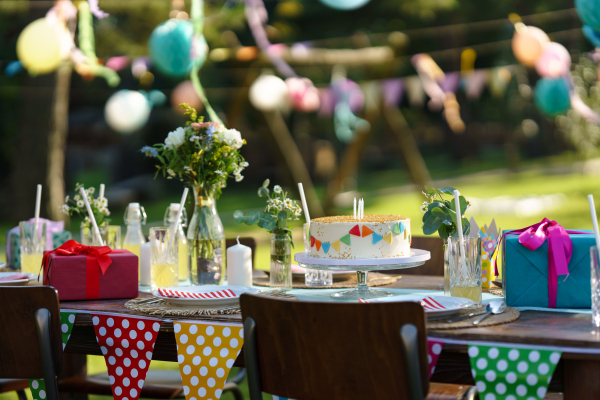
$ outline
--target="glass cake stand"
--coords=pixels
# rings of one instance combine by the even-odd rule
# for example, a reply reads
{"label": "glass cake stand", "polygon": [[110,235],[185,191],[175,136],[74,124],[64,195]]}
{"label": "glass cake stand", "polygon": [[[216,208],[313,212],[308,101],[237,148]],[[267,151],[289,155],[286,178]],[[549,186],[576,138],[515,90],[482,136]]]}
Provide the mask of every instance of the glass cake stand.
{"label": "glass cake stand", "polygon": [[367,282],[368,271],[373,271],[411,268],[416,267],[424,264],[431,256],[429,251],[417,249],[411,249],[411,254],[405,257],[391,258],[363,259],[332,259],[311,257],[309,252],[299,252],[294,255],[295,261],[301,266],[308,269],[339,271],[356,271],[357,275],[357,285],[356,289],[342,291],[331,294],[333,299],[346,300],[371,299],[382,297],[393,296],[394,293],[382,290],[369,289]]}

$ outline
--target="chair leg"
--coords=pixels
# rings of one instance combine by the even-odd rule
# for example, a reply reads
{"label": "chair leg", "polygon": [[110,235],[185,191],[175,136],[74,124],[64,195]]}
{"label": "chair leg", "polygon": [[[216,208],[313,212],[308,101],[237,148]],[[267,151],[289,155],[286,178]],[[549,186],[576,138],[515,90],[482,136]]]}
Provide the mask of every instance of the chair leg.
{"label": "chair leg", "polygon": [[244,368],[240,368],[237,373],[236,376],[231,379],[228,380],[228,382],[230,382],[234,383],[238,385],[243,381],[246,376],[246,369]]}
{"label": "chair leg", "polygon": [[20,400],[28,400],[26,394],[24,390],[17,390],[16,392],[19,399]]}
{"label": "chair leg", "polygon": [[250,397],[251,400],[263,400],[261,387],[256,345],[256,322],[249,316],[244,322],[244,336],[245,340],[244,345],[244,352],[247,372],[248,374],[248,382]]}
{"label": "chair leg", "polygon": [[43,308],[36,310],[36,322],[39,344],[40,348],[42,368],[46,392],[46,396],[47,400],[58,400],[58,394],[56,376],[52,352],[52,344],[50,330],[51,315],[48,309]]}
{"label": "chair leg", "polygon": [[231,392],[236,400],[244,400],[243,394],[237,384],[231,383],[228,382],[225,386],[223,390],[223,394],[225,392]]}
{"label": "chair leg", "polygon": [[405,324],[400,331],[401,341],[403,349],[404,361],[406,369],[409,393],[410,400],[423,400],[422,387],[420,372],[418,336],[418,330],[413,324]]}

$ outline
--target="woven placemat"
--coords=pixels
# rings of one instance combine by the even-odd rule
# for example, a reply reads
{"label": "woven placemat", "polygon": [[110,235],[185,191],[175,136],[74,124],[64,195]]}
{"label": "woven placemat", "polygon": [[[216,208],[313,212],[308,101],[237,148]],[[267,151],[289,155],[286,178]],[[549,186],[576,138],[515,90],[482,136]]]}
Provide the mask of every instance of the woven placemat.
{"label": "woven placemat", "polygon": [[[321,289],[344,288],[355,288],[357,284],[357,279],[354,273],[350,278],[338,281],[334,281],[331,286],[306,286],[303,278],[299,279],[294,279],[291,286],[295,289]],[[368,287],[383,286],[396,282],[402,276],[392,276],[375,272],[369,272],[368,277]],[[269,276],[253,277],[253,284],[259,286],[270,287],[270,280]]]}
{"label": "woven placemat", "polygon": [[[437,321],[435,320],[427,321],[427,328],[431,330],[437,330],[454,329],[478,327],[487,327],[497,325],[506,324],[518,320],[520,315],[519,311],[511,307],[508,307],[503,313],[489,316],[477,325],[473,325],[473,323],[478,317],[474,317],[452,323],[448,323],[443,320]],[[469,314],[474,312],[477,313],[485,311],[485,307],[483,305],[477,308],[471,308],[459,311],[459,313],[447,318],[450,319]]]}
{"label": "woven placemat", "polygon": [[[149,299],[147,297],[133,299],[124,304],[128,310],[139,312],[153,316],[164,316],[187,317],[199,316],[222,315],[241,314],[240,307],[233,308],[227,307],[224,309],[209,309],[199,308],[195,306],[181,306],[170,303],[164,300],[159,300],[158,302],[147,304],[148,303],[137,304],[140,302]],[[283,292],[273,291],[263,291],[259,295],[294,301],[300,301],[296,296]]]}

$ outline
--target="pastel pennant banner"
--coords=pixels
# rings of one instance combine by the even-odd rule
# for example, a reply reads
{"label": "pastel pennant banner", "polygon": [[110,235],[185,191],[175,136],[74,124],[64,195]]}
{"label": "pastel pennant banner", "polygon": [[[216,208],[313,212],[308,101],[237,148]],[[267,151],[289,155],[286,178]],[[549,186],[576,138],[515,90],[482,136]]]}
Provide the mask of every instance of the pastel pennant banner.
{"label": "pastel pennant banner", "polygon": [[141,317],[134,317],[109,314],[100,314],[92,313],[92,320],[97,340],[106,362],[110,382],[114,398],[118,400],[137,400],[141,392],[153,352],[155,342],[161,324],[160,320]]}
{"label": "pastel pennant banner", "polygon": [[177,320],[174,324],[174,329],[177,345],[178,361],[183,384],[183,390],[187,400],[214,399],[219,399],[230,371],[243,345],[243,326],[239,324],[222,324],[205,321],[185,322]]}
{"label": "pastel pennant banner", "polygon": [[468,352],[471,364],[473,376],[481,399],[489,400],[544,399],[547,388],[557,364],[562,356],[560,351],[538,349],[534,348],[520,348],[469,344]]}

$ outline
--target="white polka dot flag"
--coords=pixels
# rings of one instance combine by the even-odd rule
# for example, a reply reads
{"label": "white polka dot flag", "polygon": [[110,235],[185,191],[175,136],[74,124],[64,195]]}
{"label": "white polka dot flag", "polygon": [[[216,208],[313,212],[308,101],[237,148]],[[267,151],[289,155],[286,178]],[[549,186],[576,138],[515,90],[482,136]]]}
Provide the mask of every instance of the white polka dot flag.
{"label": "white polka dot flag", "polygon": [[178,361],[183,384],[183,390],[187,400],[219,399],[229,373],[243,345],[243,328],[241,324],[219,324],[212,322],[184,322],[178,321],[173,324],[177,345]]}
{"label": "white polka dot flag", "polygon": [[148,318],[107,314],[97,314],[93,313],[92,318],[97,340],[106,362],[113,395],[116,400],[138,400],[152,356],[155,342],[160,328],[161,321]]}
{"label": "white polka dot flag", "polygon": [[[76,313],[74,312],[61,312],[61,325],[62,347],[64,351],[64,347],[65,348],[71,333],[75,319]],[[32,396],[34,400],[44,400],[46,396],[44,379],[29,379],[29,385],[31,390]]]}
{"label": "white polka dot flag", "polygon": [[558,351],[529,348],[530,349],[496,346],[486,346],[470,344],[468,352],[470,359],[473,375],[481,400],[491,400],[544,399],[549,384],[556,366],[560,359],[562,353]]}
{"label": "white polka dot flag", "polygon": [[438,341],[430,339],[428,339],[428,354],[429,374],[430,378],[433,374],[439,357],[442,351],[443,342]]}

